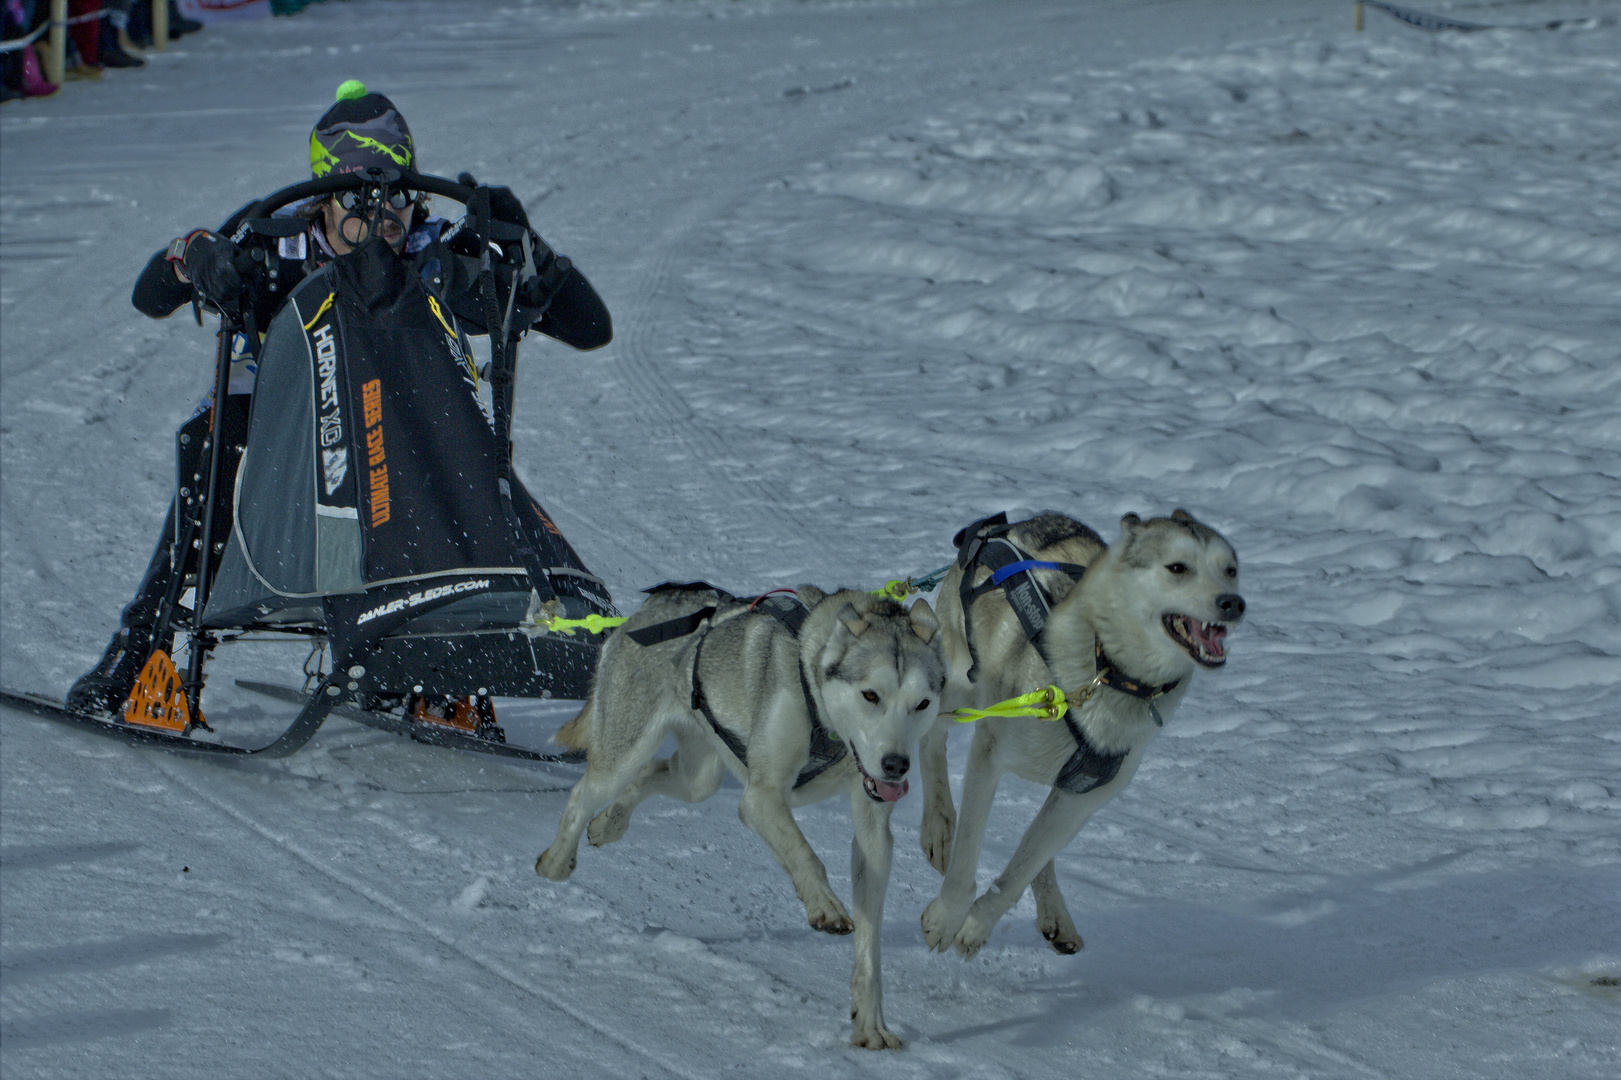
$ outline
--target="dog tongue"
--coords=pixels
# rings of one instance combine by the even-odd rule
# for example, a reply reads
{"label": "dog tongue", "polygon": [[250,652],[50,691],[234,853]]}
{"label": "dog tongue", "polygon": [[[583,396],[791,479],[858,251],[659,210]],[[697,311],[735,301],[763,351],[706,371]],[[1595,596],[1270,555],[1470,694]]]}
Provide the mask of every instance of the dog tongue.
{"label": "dog tongue", "polygon": [[1220,656],[1224,654],[1224,638],[1227,632],[1225,627],[1218,624],[1214,626],[1190,619],[1195,634],[1199,641],[1212,656]]}
{"label": "dog tongue", "polygon": [[872,783],[876,793],[881,800],[887,802],[896,802],[909,792],[909,782],[903,779],[898,784],[874,779]]}

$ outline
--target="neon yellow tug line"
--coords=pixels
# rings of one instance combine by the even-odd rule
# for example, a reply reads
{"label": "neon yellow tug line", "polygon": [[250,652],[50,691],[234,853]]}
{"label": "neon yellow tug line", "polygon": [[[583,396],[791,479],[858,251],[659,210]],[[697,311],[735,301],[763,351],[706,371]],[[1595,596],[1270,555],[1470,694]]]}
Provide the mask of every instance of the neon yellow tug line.
{"label": "neon yellow tug line", "polygon": [[627,617],[604,617],[593,613],[579,619],[567,619],[558,617],[542,618],[536,620],[549,631],[561,633],[568,636],[573,636],[576,629],[582,628],[593,634],[600,634],[606,629],[616,627],[627,621]]}
{"label": "neon yellow tug line", "polygon": [[1041,689],[1003,701],[982,710],[960,709],[942,715],[961,723],[973,722],[986,717],[1031,717],[1048,721],[1055,721],[1063,717],[1069,708],[1069,703],[1063,691],[1054,684]]}
{"label": "neon yellow tug line", "polygon": [[870,591],[872,595],[888,596],[898,603],[903,603],[911,593],[918,591],[915,586],[911,585],[910,580],[898,580],[887,581],[881,588]]}

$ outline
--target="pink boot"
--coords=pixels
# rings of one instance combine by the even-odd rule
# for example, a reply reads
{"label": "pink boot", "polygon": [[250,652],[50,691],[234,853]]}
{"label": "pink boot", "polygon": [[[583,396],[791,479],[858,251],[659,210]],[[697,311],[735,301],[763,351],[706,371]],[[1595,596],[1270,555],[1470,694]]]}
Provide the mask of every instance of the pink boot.
{"label": "pink boot", "polygon": [[25,97],[45,97],[55,94],[60,89],[58,85],[45,81],[37,55],[32,45],[22,48],[22,87]]}

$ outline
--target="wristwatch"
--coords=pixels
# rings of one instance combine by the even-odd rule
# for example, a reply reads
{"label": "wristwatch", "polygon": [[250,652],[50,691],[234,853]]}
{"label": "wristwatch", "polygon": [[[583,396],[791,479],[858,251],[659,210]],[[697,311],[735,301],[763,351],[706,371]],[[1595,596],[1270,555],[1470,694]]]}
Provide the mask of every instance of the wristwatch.
{"label": "wristwatch", "polygon": [[206,234],[209,230],[199,229],[191,232],[182,237],[175,238],[168,247],[165,257],[170,263],[183,263],[187,248],[192,240],[197,236]]}

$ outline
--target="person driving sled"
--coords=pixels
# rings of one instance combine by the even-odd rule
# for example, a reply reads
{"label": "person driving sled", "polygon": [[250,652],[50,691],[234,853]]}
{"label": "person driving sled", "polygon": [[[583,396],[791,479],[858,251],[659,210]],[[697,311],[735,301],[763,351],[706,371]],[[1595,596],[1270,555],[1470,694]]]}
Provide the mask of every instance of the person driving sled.
{"label": "person driving sled", "polygon": [[[250,250],[206,230],[193,231],[153,255],[134,286],[131,303],[146,316],[165,319],[187,303],[220,311],[244,329],[234,335],[229,382],[219,420],[223,448],[213,519],[230,522],[233,481],[246,436],[263,332],[302,283],[350,255],[351,272],[388,278],[392,260],[401,260],[426,288],[435,312],[456,339],[464,328],[482,334],[492,312],[485,279],[465,271],[471,233],[462,225],[428,214],[426,197],[388,180],[416,167],[414,142],[402,114],[388,98],[352,80],[339,87],[335,104],[317,122],[309,138],[313,178],[357,173],[379,181],[310,200],[277,215],[273,239]],[[180,595],[201,567],[194,551],[182,560],[172,554],[181,513],[200,516],[204,495],[185,486],[187,474],[198,480],[215,392],[213,388],[179,433],[181,467],[180,502],[172,505],[152,559],[101,660],[74,683],[66,698],[69,709],[118,716],[154,651],[169,649]],[[521,227],[545,260],[507,305],[527,321],[510,329],[519,334],[532,328],[582,351],[602,347],[612,338],[610,314],[588,281],[568,260],[554,256],[532,232],[521,204],[507,188],[478,188],[490,219]],[[210,567],[219,567],[228,526],[216,526]],[[380,238],[392,254],[379,263],[374,240]],[[468,359],[468,376],[476,388],[477,375]]]}

